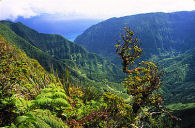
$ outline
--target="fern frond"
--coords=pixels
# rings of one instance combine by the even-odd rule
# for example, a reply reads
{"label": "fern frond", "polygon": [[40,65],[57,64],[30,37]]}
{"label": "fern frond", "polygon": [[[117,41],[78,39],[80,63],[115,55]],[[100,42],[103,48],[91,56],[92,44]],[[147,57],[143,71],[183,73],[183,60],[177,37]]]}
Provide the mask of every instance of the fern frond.
{"label": "fern frond", "polygon": [[39,99],[32,102],[37,106],[40,106],[47,105],[52,103],[52,99],[50,98],[45,98],[43,99]]}
{"label": "fern frond", "polygon": [[56,98],[58,99],[54,99],[53,102],[54,103],[58,105],[60,105],[64,107],[68,107],[69,105],[69,104],[66,100],[61,98]]}
{"label": "fern frond", "polygon": [[37,96],[36,99],[47,98],[52,98],[53,96],[54,95],[50,92],[46,93],[42,93]]}
{"label": "fern frond", "polygon": [[54,91],[53,90],[53,88],[43,88],[45,89],[41,89],[42,94],[44,92],[45,93]]}
{"label": "fern frond", "polygon": [[54,114],[53,116],[49,110],[44,110],[38,109],[29,113],[32,114],[35,119],[37,119],[38,124],[40,128],[42,127],[43,128],[68,128],[63,122],[60,118],[54,116]]}
{"label": "fern frond", "polygon": [[26,114],[23,116],[21,116],[17,117],[16,123],[17,121],[17,127],[22,128],[67,128],[69,127],[65,124],[63,122],[60,118],[56,117],[48,110],[36,109],[36,110],[28,112],[28,114]]}
{"label": "fern frond", "polygon": [[53,92],[53,97],[58,98],[56,97],[61,98],[67,99],[67,95],[66,97],[65,93],[61,92],[55,92],[54,94]]}

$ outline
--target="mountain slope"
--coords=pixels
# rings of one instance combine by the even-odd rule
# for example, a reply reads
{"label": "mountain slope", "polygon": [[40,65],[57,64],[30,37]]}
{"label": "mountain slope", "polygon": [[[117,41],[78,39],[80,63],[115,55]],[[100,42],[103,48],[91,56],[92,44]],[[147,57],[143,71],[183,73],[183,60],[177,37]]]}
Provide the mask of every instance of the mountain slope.
{"label": "mountain slope", "polygon": [[92,26],[79,36],[75,40],[76,43],[80,44],[88,50],[96,53],[107,58],[116,64],[120,65],[118,58],[115,53],[114,45],[116,45],[116,40],[122,39],[119,36],[124,26],[130,27],[135,33],[139,39],[142,45],[144,52],[144,58],[151,59],[149,60],[158,62],[160,67],[166,71],[163,78],[163,85],[160,91],[162,93],[165,100],[165,104],[168,105],[168,108],[175,112],[182,120],[182,126],[187,128],[194,127],[195,118],[193,114],[195,109],[194,105],[195,101],[195,67],[194,63],[195,57],[195,35],[194,37],[195,29],[195,10],[190,12],[163,13],[156,13],[142,14],[117,18],[112,18]]}
{"label": "mountain slope", "polygon": [[0,21],[0,28],[1,26],[0,32],[6,39],[15,45],[19,48],[25,51],[29,56],[34,58],[38,60],[47,70],[50,70],[51,65],[60,72],[64,71],[67,65],[70,69],[71,75],[83,81],[100,82],[106,79],[112,82],[120,82],[122,78],[120,74],[123,72],[113,64],[101,57],[93,53],[88,53],[85,49],[74,43],[67,40],[59,35],[45,34],[39,33],[27,27],[20,23],[15,23],[4,21]]}
{"label": "mountain slope", "polygon": [[194,92],[195,78],[194,58],[195,54],[194,50],[195,46],[195,39],[194,35],[195,31],[195,10],[190,12],[163,13],[156,13],[142,14],[117,18],[112,18],[95,25],[86,30],[86,31],[75,40],[75,42],[84,46],[89,50],[97,53],[108,58],[119,65],[117,57],[115,53],[114,46],[116,42],[115,39],[119,39],[120,32],[125,24],[135,31],[135,32],[142,43],[143,48],[145,57],[158,62],[162,68],[164,68],[167,73],[164,76],[164,85],[163,89],[168,103],[179,103],[177,102],[188,103],[195,102],[195,97],[193,93]]}
{"label": "mountain slope", "polygon": [[[144,118],[146,117],[144,113],[150,111],[146,109],[142,112],[143,111],[139,112],[139,116],[135,115],[130,104],[126,104],[123,98],[117,96],[111,93],[100,94],[94,87],[82,87],[76,86],[68,81],[69,79],[69,73],[66,74],[65,80],[60,81],[58,76],[55,74],[51,74],[47,73],[39,63],[35,60],[28,57],[25,53],[18,49],[8,42],[0,35],[0,127],[19,128],[31,127],[34,128],[66,128],[81,127],[85,128],[90,127],[129,127],[134,126],[138,127],[144,123],[148,126],[157,126],[151,122],[155,122],[147,119],[143,120],[140,116]],[[166,124],[160,124],[160,126],[165,125],[166,127]],[[141,124],[138,122],[144,122]],[[136,118],[139,117],[140,119]]]}
{"label": "mountain slope", "polygon": [[116,40],[119,40],[119,33],[122,32],[122,29],[125,25],[135,32],[139,39],[142,44],[145,53],[143,54],[147,57],[155,53],[156,54],[160,54],[161,52],[173,50],[181,51],[185,51],[187,49],[195,46],[194,44],[195,40],[194,36],[195,30],[195,11],[191,12],[187,12],[165,13],[155,13],[143,14],[128,16],[117,18],[112,18],[92,26],[88,29],[82,34],[75,39],[75,42],[83,46],[91,52],[94,52],[100,55],[104,56],[112,61],[112,62],[117,63],[115,51],[114,46],[116,44]]}
{"label": "mountain slope", "polygon": [[18,113],[22,112],[21,113],[25,111],[25,105],[20,103],[21,104],[15,105],[17,100],[22,100],[19,98],[30,99],[31,99],[39,93],[40,89],[45,87],[46,83],[54,82],[52,81],[54,80],[50,78],[54,77],[54,76],[47,73],[44,69],[38,62],[37,60],[32,59],[28,57],[25,53],[18,49],[8,42],[0,35],[0,127],[1,127],[12,122],[18,114]]}
{"label": "mountain slope", "polygon": [[19,36],[14,32],[4,25],[0,23],[0,34],[8,41],[14,45],[18,48],[23,50],[28,56],[38,60],[41,64],[42,65],[48,70],[50,70],[50,65],[52,64],[56,67],[58,66],[59,69],[63,69],[61,68],[63,67],[57,64],[64,64],[62,63],[58,63],[60,62],[56,59],[49,56],[49,55],[42,51],[38,48],[32,45],[26,41],[26,40]]}
{"label": "mountain slope", "polygon": [[195,103],[195,94],[194,96],[195,88],[195,49],[193,49],[181,54],[174,57],[168,57],[159,61],[160,64],[163,65],[165,72],[163,83],[164,84],[163,89],[165,93],[164,94],[167,103],[184,103],[182,104],[189,103]]}

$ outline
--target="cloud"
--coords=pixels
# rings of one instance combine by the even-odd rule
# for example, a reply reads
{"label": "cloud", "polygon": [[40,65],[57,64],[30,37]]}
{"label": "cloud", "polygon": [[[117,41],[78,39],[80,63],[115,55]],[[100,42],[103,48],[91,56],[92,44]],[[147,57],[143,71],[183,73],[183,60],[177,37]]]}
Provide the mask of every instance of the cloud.
{"label": "cloud", "polygon": [[26,18],[37,15],[39,14],[34,12],[36,11],[33,11],[30,5],[30,1],[29,3],[28,0],[2,0],[0,3],[0,19],[14,19],[18,17],[18,16],[22,16],[22,17]]}
{"label": "cloud", "polygon": [[70,17],[78,18],[82,17],[91,18],[99,18],[103,19],[112,17],[116,17],[135,14],[141,13],[154,12],[170,12],[188,10],[195,10],[195,2],[192,0],[3,0],[1,1],[0,2],[0,19],[9,19],[13,20],[20,16],[26,18],[43,14],[48,14],[59,15],[63,17],[67,17],[72,18]]}

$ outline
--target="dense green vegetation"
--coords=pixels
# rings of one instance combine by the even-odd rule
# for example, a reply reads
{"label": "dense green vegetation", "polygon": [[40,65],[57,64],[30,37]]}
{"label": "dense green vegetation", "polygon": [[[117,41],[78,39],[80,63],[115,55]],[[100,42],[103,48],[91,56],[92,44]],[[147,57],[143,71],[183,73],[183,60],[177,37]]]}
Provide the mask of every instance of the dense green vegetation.
{"label": "dense green vegetation", "polygon": [[161,60],[158,62],[164,67],[164,71],[166,72],[164,76],[164,83],[163,81],[164,86],[163,89],[165,94],[164,97],[166,97],[166,102],[169,103],[176,103],[180,102],[184,104],[185,103],[194,103],[195,101],[195,97],[194,93],[195,89],[194,85],[195,81],[195,61],[194,63],[195,57],[195,50],[193,49],[181,54],[174,56],[172,56],[172,55]]}
{"label": "dense green vegetation", "polygon": [[[98,24],[93,26],[87,30],[75,40],[79,44],[83,45],[85,47],[89,50],[100,54],[106,57],[112,61],[118,63],[119,62],[116,55],[113,46],[114,39],[117,39],[122,25],[125,24],[135,31],[135,33],[141,38],[137,40],[141,40],[144,51],[145,58],[149,58],[153,61],[158,62],[161,67],[166,71],[163,82],[163,93],[167,103],[175,103],[179,102],[186,103],[191,103],[195,101],[194,90],[194,86],[193,88],[195,78],[194,59],[195,54],[194,51],[194,46],[195,39],[193,35],[195,30],[194,25],[195,17],[195,12],[194,11],[190,12],[180,12],[167,14],[165,13],[159,13],[143,14],[118,18],[109,19]],[[106,49],[100,47],[106,47]]]}
{"label": "dense green vegetation", "polygon": [[[194,12],[180,12],[169,14],[159,13],[130,16],[119,18],[113,18],[93,26],[76,39],[76,42],[81,44],[88,49],[101,55],[118,65],[118,67],[96,54],[87,52],[84,48],[74,43],[67,40],[59,35],[45,34],[39,33],[27,27],[20,23],[16,23],[5,21],[0,21],[0,53],[0,126],[23,127],[143,127],[174,127],[178,122],[170,120],[170,117],[177,119],[179,116],[182,120],[179,125],[183,128],[193,127],[195,106],[194,85],[195,72],[194,65],[195,55],[194,44],[195,40],[192,34],[195,32],[194,23]],[[135,34],[125,27],[127,33],[121,35],[122,39],[118,41],[117,49],[118,57],[116,55],[114,47],[115,41],[119,39],[119,33],[125,22],[131,29],[136,31],[135,35],[139,35],[140,39],[134,38],[128,39]],[[122,65],[123,71],[127,73],[128,77],[122,83],[126,88],[119,84],[125,76],[119,68],[119,57],[121,57],[123,61]],[[159,67],[165,73],[163,78],[163,86],[159,89],[161,84],[157,66],[153,62],[159,63]],[[142,42],[145,58],[139,59],[142,52],[137,42]],[[122,45],[121,41],[131,44],[129,45]],[[144,61],[147,57],[152,62]],[[167,108],[161,108],[162,103]],[[170,114],[166,109],[175,114]],[[125,51],[122,50],[125,46]]]}
{"label": "dense green vegetation", "polygon": [[194,40],[195,27],[194,23],[195,19],[195,10],[190,12],[186,12],[166,13],[153,13],[143,14],[128,16],[117,18],[112,18],[104,21],[92,26],[88,29],[82,34],[75,39],[75,42],[81,45],[91,52],[94,52],[105,57],[115,63],[120,64],[115,53],[115,49],[113,47],[115,41],[120,39],[121,28],[125,25],[130,27],[135,33],[139,37],[138,39],[142,42],[142,46],[144,50],[144,56],[149,57],[154,54],[158,54],[173,51],[182,51],[182,52],[194,47],[195,38]]}
{"label": "dense green vegetation", "polygon": [[[27,27],[20,23],[14,23],[6,21],[0,21],[0,32],[9,42],[13,44],[18,48],[22,49],[28,56],[38,60],[41,65],[48,71],[54,68],[55,72],[57,70],[60,76],[65,72],[65,67],[67,66],[71,75],[71,80],[76,79],[80,82],[81,81],[86,84],[87,83],[93,83],[93,85],[102,90],[110,90],[109,85],[115,85],[115,87],[111,87],[113,92],[119,90],[124,91],[124,89],[120,89],[119,84],[122,80],[124,76],[122,72],[118,67],[101,57],[93,53],[90,53],[80,46],[74,43],[67,40],[59,35],[45,34],[39,33]],[[106,84],[109,86],[104,86]]]}
{"label": "dense green vegetation", "polygon": [[[88,29],[82,34],[76,38],[75,42],[82,45],[88,50],[99,54],[105,57],[113,62],[118,65],[120,65],[118,58],[115,53],[115,49],[113,47],[115,40],[119,40],[119,33],[121,33],[121,29],[124,24],[132,29],[139,38],[137,39],[142,42],[142,46],[144,51],[144,58],[148,58],[150,60],[159,64],[160,68],[164,70],[165,72],[163,80],[163,85],[160,90],[160,92],[163,96],[165,100],[165,104],[170,105],[173,103],[178,107],[171,107],[172,111],[176,110],[180,117],[186,121],[184,126],[189,127],[193,127],[195,121],[193,116],[188,116],[184,113],[189,110],[193,114],[195,106],[192,109],[191,105],[195,102],[194,88],[195,83],[195,79],[194,58],[195,54],[194,50],[195,46],[194,44],[195,40],[194,36],[195,30],[195,11],[189,12],[163,13],[156,13],[142,14],[117,18],[112,18],[97,24],[93,26]],[[188,106],[190,107],[182,107],[183,105]],[[180,114],[179,108],[182,112]]]}
{"label": "dense green vegetation", "polygon": [[[64,128],[73,127],[71,128],[80,127],[115,127],[119,128],[124,127],[130,127],[135,128],[144,126],[149,127],[172,127],[173,125],[165,120],[166,119],[163,114],[162,118],[156,118],[160,116],[154,116],[150,104],[141,105],[135,112],[134,104],[138,101],[132,101],[132,103],[126,103],[123,98],[109,92],[105,93],[99,93],[99,90],[93,87],[83,87],[77,82],[71,83],[69,73],[67,69],[66,70],[65,76],[60,79],[57,73],[51,74],[45,71],[41,65],[36,60],[28,58],[25,53],[15,47],[8,42],[0,35],[0,66],[0,82],[1,87],[0,98],[0,126],[3,127],[17,128],[15,127],[24,128]],[[145,69],[149,71],[146,75],[151,71],[143,67]],[[133,95],[134,99],[138,98]]]}
{"label": "dense green vegetation", "polygon": [[[22,113],[27,110],[28,104],[22,99],[28,99],[30,100],[39,93],[40,89],[45,87],[46,85],[47,84],[51,82],[55,82],[52,75],[48,75],[48,74],[44,69],[38,62],[37,60],[31,59],[26,56],[26,54],[12,46],[7,42],[5,40],[1,35],[0,38],[0,45],[1,49],[0,54],[0,104],[0,115],[1,119],[0,122],[1,126],[8,124],[13,121],[13,119],[21,113]],[[22,98],[21,100],[19,99]]]}

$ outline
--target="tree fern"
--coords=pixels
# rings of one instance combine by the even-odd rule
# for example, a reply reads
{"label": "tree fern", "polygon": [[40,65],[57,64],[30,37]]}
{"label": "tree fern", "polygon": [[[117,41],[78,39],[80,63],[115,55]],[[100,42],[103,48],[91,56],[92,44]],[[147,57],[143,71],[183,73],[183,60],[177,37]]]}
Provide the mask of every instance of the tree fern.
{"label": "tree fern", "polygon": [[54,95],[50,92],[46,92],[48,93],[43,93],[39,94],[36,98],[38,101],[38,99],[47,98],[52,98],[53,96]]}
{"label": "tree fern", "polygon": [[53,99],[52,102],[59,105],[66,107],[70,106],[69,105],[69,102],[68,104],[67,100],[60,98],[55,98],[57,99]]}
{"label": "tree fern", "polygon": [[16,122],[16,126],[20,128],[26,128],[24,127],[29,128],[68,128],[68,126],[64,124],[62,120],[59,118],[58,118],[51,114],[52,113],[48,110],[46,110],[36,109],[36,110],[28,112],[29,113],[22,116],[17,117]]}
{"label": "tree fern", "polygon": [[35,108],[50,109],[50,110],[55,112],[60,110],[61,111],[65,109],[66,107],[70,108],[69,102],[67,101],[67,97],[64,90],[58,86],[58,87],[53,84],[49,85],[50,88],[45,88],[41,90],[41,94],[38,95],[35,100],[32,101],[32,107]]}
{"label": "tree fern", "polygon": [[67,96],[62,92],[56,92],[52,95],[55,97],[57,97],[67,99]]}

